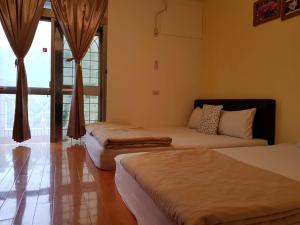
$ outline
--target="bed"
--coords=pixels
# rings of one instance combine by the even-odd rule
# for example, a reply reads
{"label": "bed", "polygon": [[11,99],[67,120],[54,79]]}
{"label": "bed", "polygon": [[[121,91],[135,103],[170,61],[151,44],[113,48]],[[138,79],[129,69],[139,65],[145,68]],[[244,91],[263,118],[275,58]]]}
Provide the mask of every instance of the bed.
{"label": "bed", "polygon": [[[288,194],[292,195],[290,200],[299,206],[300,202],[300,166],[299,162],[300,158],[300,149],[297,145],[282,144],[280,145],[231,148],[208,150],[231,159],[246,166],[253,168],[263,174],[263,179],[259,179],[260,175],[257,176],[259,187],[259,183],[263,185],[265,190],[266,195],[278,186],[282,185],[286,190],[280,194],[274,194],[266,197],[265,201],[272,199],[278,200],[283,199],[282,206],[285,201],[285,196],[288,200]],[[212,217],[213,214],[206,215],[206,222],[190,223],[181,220],[181,215],[176,214],[177,207],[174,207],[176,213],[171,214],[159,204],[158,197],[146,188],[148,187],[144,187],[139,174],[134,176],[129,169],[124,167],[122,161],[141,155],[150,153],[132,153],[116,156],[116,169],[115,182],[118,190],[123,200],[129,209],[135,216],[139,225],[163,225],[186,224],[254,224],[250,222],[250,217],[248,222],[241,222],[231,223],[227,221],[223,223],[218,221],[219,217]],[[296,207],[292,214],[285,213],[284,218],[279,217],[279,213],[276,214],[278,220],[283,219],[279,222],[274,220],[274,224],[300,224],[300,210]],[[234,214],[237,210],[242,210],[246,207],[234,208],[231,199],[234,199],[235,190],[233,193],[225,202],[225,206],[229,209],[227,216],[231,213],[237,218],[240,214]],[[219,204],[213,195],[208,203],[214,203],[207,208],[203,208],[204,214],[213,210],[217,210],[216,212],[222,211],[220,208],[214,209],[214,204]],[[274,175],[278,180],[283,179],[284,182],[277,181],[277,183],[268,182],[268,177],[263,173]],[[270,214],[272,208],[265,203],[256,204],[254,208],[268,209]],[[195,179],[187,172],[186,179],[178,181],[178,185],[175,185],[174,188],[180,185],[190,179]],[[199,198],[202,198],[201,193],[205,193],[206,189],[201,187],[203,189],[199,189]],[[255,224],[265,224],[272,225],[271,221],[260,223],[256,220]],[[172,174],[168,174],[163,180],[168,180]],[[284,185],[290,182],[292,183],[293,188]],[[185,196],[184,193],[177,192],[177,196]],[[180,154],[184,151],[176,151],[171,154]],[[253,207],[252,198],[249,202],[249,207]],[[150,176],[156,173],[153,165],[153,172]],[[138,170],[142,170],[144,166],[140,166]],[[164,174],[164,171],[159,171],[159,174]],[[227,179],[222,184],[226,185]],[[246,174],[243,178],[248,179]],[[247,185],[251,186],[250,180]],[[264,218],[261,214],[259,219]],[[165,198],[168,199],[168,193]],[[254,182],[252,186],[257,184]],[[212,189],[214,184],[211,184]],[[167,165],[169,162],[165,162]]]}
{"label": "bed", "polygon": [[205,104],[214,105],[223,105],[224,110],[234,111],[247,109],[256,108],[256,113],[253,124],[253,139],[249,140],[222,135],[208,135],[202,134],[193,129],[185,127],[153,128],[143,128],[152,133],[155,133],[160,136],[167,136],[172,138],[172,145],[165,147],[130,148],[116,149],[107,149],[100,144],[100,143],[91,132],[87,132],[85,144],[87,150],[96,167],[105,170],[111,170],[115,169],[115,164],[114,157],[120,154],[149,151],[147,152],[156,151],[176,150],[189,149],[195,149],[200,147],[211,148],[239,147],[248,146],[261,146],[269,144],[274,144],[275,132],[275,106],[276,104],[274,100],[266,99],[215,99],[207,100],[203,99],[201,100],[195,100],[194,107],[201,107]]}

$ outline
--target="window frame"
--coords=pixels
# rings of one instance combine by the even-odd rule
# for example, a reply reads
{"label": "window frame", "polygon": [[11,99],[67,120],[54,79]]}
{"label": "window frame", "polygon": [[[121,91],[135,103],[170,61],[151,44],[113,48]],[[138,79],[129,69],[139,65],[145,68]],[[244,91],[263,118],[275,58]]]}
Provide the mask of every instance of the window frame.
{"label": "window frame", "polygon": [[[72,85],[63,85],[63,34],[52,10],[44,7],[40,21],[46,21],[51,22],[51,74],[49,86],[48,88],[28,88],[28,95],[46,95],[50,96],[50,142],[57,142],[62,141],[63,128],[62,125],[63,101],[63,94],[72,95]],[[106,95],[107,73],[107,27],[106,23],[101,25],[97,32],[99,36],[99,81],[98,86],[84,86],[84,95],[98,96],[98,121],[105,121],[106,117]],[[12,87],[0,86],[0,94],[16,94],[16,87]]]}
{"label": "window frame", "polygon": [[[72,95],[73,85],[63,85],[63,59],[64,61],[63,53],[64,49],[63,42],[63,33],[58,25],[57,21],[54,18],[54,32],[53,36],[54,44],[53,43],[54,64],[53,68],[54,72],[53,87],[52,89],[54,94],[53,102],[55,114],[53,129],[52,128],[53,134],[52,142],[63,141],[63,95]],[[84,95],[93,96],[98,96],[98,121],[105,121],[106,117],[106,77],[107,73],[106,66],[107,65],[106,56],[107,43],[104,32],[105,27],[101,26],[96,33],[99,37],[99,73],[98,86],[84,86]]]}

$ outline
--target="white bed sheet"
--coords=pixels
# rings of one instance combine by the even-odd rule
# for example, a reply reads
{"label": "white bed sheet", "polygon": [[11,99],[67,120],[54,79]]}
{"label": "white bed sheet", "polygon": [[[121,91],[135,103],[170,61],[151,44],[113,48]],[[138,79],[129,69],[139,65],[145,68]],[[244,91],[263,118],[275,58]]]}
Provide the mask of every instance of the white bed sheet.
{"label": "white bed sheet", "polygon": [[154,132],[158,135],[164,136],[168,136],[172,138],[172,145],[177,149],[187,149],[204,147],[207,148],[222,148],[254,146],[264,146],[268,144],[266,140],[260,139],[245,139],[223,135],[209,135],[203,134],[194,129],[192,129],[185,127],[171,127],[167,128],[147,128]]}
{"label": "white bed sheet", "polygon": [[[295,180],[300,181],[300,149],[297,145],[281,144],[282,145],[268,146],[250,147],[215,149],[213,150],[250,165],[276,173]],[[121,155],[116,157],[116,169],[115,180],[116,186],[123,200],[130,210],[135,215],[139,225],[169,225],[173,224],[161,210],[156,205],[149,195],[145,192],[135,180],[122,166],[120,162],[123,158],[128,157],[134,154],[144,154],[142,153],[134,153]]]}
{"label": "white bed sheet", "polygon": [[155,148],[129,149],[124,149],[112,150],[104,149],[101,145],[93,136],[88,133],[86,136],[86,148],[88,152],[96,167],[103,169],[110,170],[115,168],[115,164],[114,157],[120,154],[130,153],[135,152],[141,152],[163,150],[181,150],[185,149],[208,148],[228,148],[232,147],[255,146],[263,146],[267,145],[267,141],[262,139],[253,139],[249,140],[233,137],[222,135],[210,135],[202,134],[193,129],[185,127],[172,127],[168,128],[146,128],[154,132],[159,136],[168,136],[172,138],[172,147]]}

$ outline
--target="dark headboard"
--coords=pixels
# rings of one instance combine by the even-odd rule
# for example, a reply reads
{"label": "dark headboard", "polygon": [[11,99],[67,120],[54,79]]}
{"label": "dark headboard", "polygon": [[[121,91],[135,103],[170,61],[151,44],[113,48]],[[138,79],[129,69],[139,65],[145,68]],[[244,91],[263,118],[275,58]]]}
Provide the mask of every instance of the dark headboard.
{"label": "dark headboard", "polygon": [[273,145],[275,142],[275,122],[276,104],[276,100],[266,99],[200,99],[194,101],[194,107],[203,107],[204,104],[217,105],[223,105],[223,109],[229,111],[243,110],[253,108],[257,109],[254,121],[253,128],[253,137],[268,140],[269,145]]}

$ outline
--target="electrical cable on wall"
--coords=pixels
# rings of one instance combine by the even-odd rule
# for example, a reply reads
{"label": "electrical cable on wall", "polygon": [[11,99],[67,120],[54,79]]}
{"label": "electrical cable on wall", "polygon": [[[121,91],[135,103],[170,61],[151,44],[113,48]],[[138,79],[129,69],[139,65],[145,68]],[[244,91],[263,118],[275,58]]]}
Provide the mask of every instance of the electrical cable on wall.
{"label": "electrical cable on wall", "polygon": [[[160,28],[159,27],[159,22],[160,16],[164,13],[168,11],[169,5],[169,0],[163,0],[163,4],[164,4],[163,8],[156,13],[155,16],[154,34],[154,38],[155,36],[156,38],[160,35],[162,36],[178,38],[191,39],[202,39],[202,38],[201,34],[200,36],[196,35],[198,36],[183,35],[177,34],[172,33],[164,32],[161,30],[160,29],[162,29],[160,24]],[[201,16],[202,18],[202,22],[203,24],[203,15]],[[202,28],[200,29],[203,29],[203,25],[202,23]]]}
{"label": "electrical cable on wall", "polygon": [[159,33],[158,23],[158,19],[161,14],[167,11],[168,7],[168,0],[164,0],[164,8],[157,12],[155,16],[155,20],[154,35],[156,37],[158,37]]}

